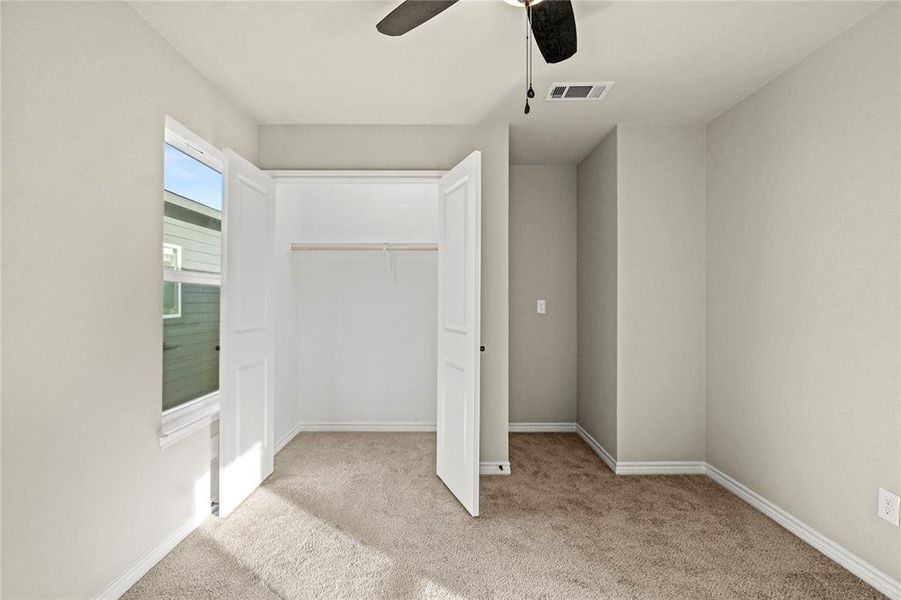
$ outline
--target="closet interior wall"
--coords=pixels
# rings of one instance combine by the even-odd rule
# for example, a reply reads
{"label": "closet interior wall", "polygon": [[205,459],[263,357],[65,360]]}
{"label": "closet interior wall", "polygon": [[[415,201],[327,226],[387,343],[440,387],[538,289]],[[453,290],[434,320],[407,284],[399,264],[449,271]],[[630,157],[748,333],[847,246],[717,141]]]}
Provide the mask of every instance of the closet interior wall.
{"label": "closet interior wall", "polygon": [[[437,267],[437,242],[437,177],[401,177],[291,176],[282,174],[277,180],[275,259],[276,376],[275,447],[301,430],[367,428],[434,430],[436,403]],[[368,245],[368,249],[310,249],[324,244],[330,246]],[[392,250],[391,244],[422,244],[419,251]]]}

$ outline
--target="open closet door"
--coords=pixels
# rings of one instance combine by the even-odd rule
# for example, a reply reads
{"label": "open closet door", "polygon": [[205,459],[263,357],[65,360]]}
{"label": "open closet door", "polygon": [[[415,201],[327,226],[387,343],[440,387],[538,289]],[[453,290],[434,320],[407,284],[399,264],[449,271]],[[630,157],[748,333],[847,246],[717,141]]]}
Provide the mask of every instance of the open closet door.
{"label": "open closet door", "polygon": [[224,188],[222,232],[224,268],[222,274],[219,449],[219,516],[226,516],[244,500],[273,470],[273,385],[274,341],[271,302],[275,191],[274,180],[232,151],[224,150]]}
{"label": "open closet door", "polygon": [[473,517],[479,514],[480,355],[480,230],[481,152],[474,152],[439,180],[438,333],[437,398],[437,474]]}

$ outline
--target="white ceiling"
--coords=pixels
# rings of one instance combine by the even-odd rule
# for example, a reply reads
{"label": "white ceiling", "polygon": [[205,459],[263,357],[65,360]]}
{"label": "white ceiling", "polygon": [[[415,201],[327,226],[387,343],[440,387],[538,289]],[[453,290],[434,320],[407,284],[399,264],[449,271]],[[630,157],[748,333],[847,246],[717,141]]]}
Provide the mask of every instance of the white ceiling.
{"label": "white ceiling", "polygon": [[[329,2],[133,2],[134,9],[221,90],[262,124],[309,123],[373,124],[435,124],[510,122],[512,164],[576,163],[617,123],[705,123],[877,7],[880,2],[694,2],[574,1],[580,47],[574,58],[556,65],[546,65],[535,48],[534,85],[537,95],[530,115],[524,116],[524,15],[501,0],[464,0],[404,37],[392,38],[377,33],[374,25],[400,1]],[[552,81],[616,81],[615,86],[603,102],[547,103],[543,100]]]}

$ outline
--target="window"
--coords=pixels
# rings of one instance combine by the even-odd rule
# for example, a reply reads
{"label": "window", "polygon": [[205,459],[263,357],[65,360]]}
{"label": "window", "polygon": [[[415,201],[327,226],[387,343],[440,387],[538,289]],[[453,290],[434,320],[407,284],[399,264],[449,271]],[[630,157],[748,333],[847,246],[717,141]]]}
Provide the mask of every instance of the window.
{"label": "window", "polygon": [[181,246],[180,246],[163,242],[163,268],[171,270],[181,270]]}
{"label": "window", "polygon": [[218,151],[175,122],[167,119],[166,139],[163,145],[164,159],[162,267],[163,365],[162,404],[164,435],[193,421],[191,410],[199,408],[204,409],[199,416],[210,417],[213,401],[218,411],[220,320],[221,251],[221,230],[223,179]]}
{"label": "window", "polygon": [[[163,289],[163,317],[164,319],[181,317],[181,283],[170,281],[166,281],[164,276]],[[181,269],[181,247],[174,244],[163,243],[163,268],[169,270],[173,270],[177,271]]]}

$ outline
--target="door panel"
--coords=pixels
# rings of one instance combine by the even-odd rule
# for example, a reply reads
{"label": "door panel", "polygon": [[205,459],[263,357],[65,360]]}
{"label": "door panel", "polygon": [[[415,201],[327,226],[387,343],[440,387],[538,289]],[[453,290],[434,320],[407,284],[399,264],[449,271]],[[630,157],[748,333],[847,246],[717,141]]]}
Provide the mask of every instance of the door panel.
{"label": "door panel", "polygon": [[235,264],[234,274],[240,285],[235,290],[236,304],[236,329],[241,332],[249,332],[266,328],[268,313],[268,269],[271,252],[271,238],[263,238],[257,233],[271,230],[269,222],[271,207],[267,197],[268,190],[239,173],[238,181],[241,198],[237,203],[238,219],[232,221],[233,234],[242,241],[240,247],[232,258]]}
{"label": "door panel", "polygon": [[222,231],[224,267],[222,277],[221,388],[219,435],[219,515],[224,517],[237,507],[273,471],[273,374],[274,332],[270,321],[272,296],[271,266],[273,255],[272,243],[274,227],[274,181],[230,149],[224,152],[224,190]]}
{"label": "door panel", "polygon": [[[266,392],[268,382],[266,376],[267,362],[265,360],[241,366],[236,369],[236,417],[238,449],[241,453],[253,450],[258,444],[261,439],[265,439],[267,427]],[[262,405],[263,411],[255,410]]]}
{"label": "door panel", "polygon": [[480,225],[481,157],[480,152],[475,152],[440,179],[439,187],[439,254],[438,299],[437,474],[473,517],[479,514],[479,476],[480,286]]}
{"label": "door panel", "polygon": [[445,253],[442,273],[444,296],[443,312],[445,329],[466,334],[466,249],[467,224],[466,220],[467,180],[463,180],[456,186],[447,192],[443,200],[443,219],[440,223],[441,240],[445,245],[441,248]]}

